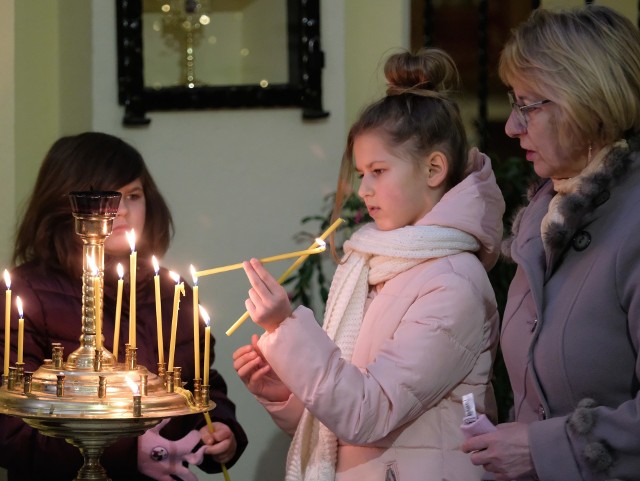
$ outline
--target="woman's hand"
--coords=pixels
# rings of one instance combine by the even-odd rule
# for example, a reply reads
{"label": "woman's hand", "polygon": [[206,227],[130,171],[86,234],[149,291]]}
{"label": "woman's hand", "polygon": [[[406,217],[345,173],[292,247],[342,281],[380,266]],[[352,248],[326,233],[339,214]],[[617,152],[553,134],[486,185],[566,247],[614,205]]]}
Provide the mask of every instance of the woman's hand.
{"label": "woman's hand", "polygon": [[206,445],[204,453],[213,457],[214,460],[220,464],[229,462],[234,457],[237,447],[237,443],[234,435],[231,429],[226,424],[219,422],[213,422],[214,432],[211,433],[208,426],[205,426],[200,429],[201,440]]}
{"label": "woman's hand", "polygon": [[473,437],[467,440],[461,447],[464,452],[471,453],[470,459],[474,465],[482,465],[487,472],[495,473],[495,480],[510,480],[529,475],[535,474],[535,470],[531,456],[528,435],[528,425],[523,423],[509,423],[498,425],[498,430],[490,433]]}
{"label": "woman's hand", "polygon": [[262,397],[273,402],[280,402],[285,401],[290,397],[291,393],[289,390],[274,372],[260,351],[257,344],[258,336],[254,334],[252,337],[252,344],[240,347],[233,353],[234,367],[241,379],[252,394]]}
{"label": "woman's hand", "polygon": [[258,259],[252,259],[248,262],[244,262],[244,269],[251,284],[252,288],[248,291],[249,297],[245,302],[246,307],[253,321],[269,332],[273,331],[288,317],[292,314],[292,308],[286,291],[268,271],[264,267]]}

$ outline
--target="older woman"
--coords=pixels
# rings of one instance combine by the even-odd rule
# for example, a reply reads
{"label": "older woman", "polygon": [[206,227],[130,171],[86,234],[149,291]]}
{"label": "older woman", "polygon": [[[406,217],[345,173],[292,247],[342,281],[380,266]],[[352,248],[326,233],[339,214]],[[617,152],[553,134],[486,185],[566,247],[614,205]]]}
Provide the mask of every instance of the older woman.
{"label": "older woman", "polygon": [[510,288],[501,335],[502,347],[514,394],[515,423],[500,425],[498,431],[473,438],[463,445],[475,464],[481,464],[499,480],[536,479],[543,481],[640,479],[640,462],[640,230],[640,34],[632,22],[609,8],[592,5],[562,13],[538,9],[513,34],[501,54],[500,77],[511,89],[509,96],[513,110],[506,124],[506,135],[517,138],[541,180],[531,191],[528,205],[517,215],[507,253],[518,265]]}

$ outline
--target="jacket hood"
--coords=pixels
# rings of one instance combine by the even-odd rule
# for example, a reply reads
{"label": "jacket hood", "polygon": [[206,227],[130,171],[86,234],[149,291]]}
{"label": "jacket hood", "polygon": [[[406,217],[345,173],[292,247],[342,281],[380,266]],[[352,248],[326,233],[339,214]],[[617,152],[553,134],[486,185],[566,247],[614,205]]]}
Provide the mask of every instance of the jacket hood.
{"label": "jacket hood", "polygon": [[476,147],[469,152],[468,164],[471,171],[463,180],[447,192],[431,211],[415,224],[420,225],[436,225],[458,229],[474,236],[481,245],[480,250],[477,254],[480,260],[487,271],[494,266],[500,256],[500,246],[503,234],[503,225],[502,220],[505,209],[504,199],[496,181],[489,157],[481,153]]}

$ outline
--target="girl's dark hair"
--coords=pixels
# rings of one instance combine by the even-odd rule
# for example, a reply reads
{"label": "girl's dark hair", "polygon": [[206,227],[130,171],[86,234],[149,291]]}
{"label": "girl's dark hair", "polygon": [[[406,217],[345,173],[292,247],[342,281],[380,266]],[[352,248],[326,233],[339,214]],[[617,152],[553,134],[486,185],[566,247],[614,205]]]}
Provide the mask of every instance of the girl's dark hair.
{"label": "girl's dark hair", "polygon": [[68,195],[71,191],[108,190],[117,190],[137,179],[141,181],[146,202],[145,228],[135,248],[142,254],[151,253],[160,256],[167,252],[174,230],[170,211],[147,168],[141,155],[135,148],[115,136],[96,132],[86,132],[78,135],[63,137],[55,142],[46,155],[39,171],[36,182],[23,218],[17,230],[12,260],[13,266],[28,261],[40,261],[73,275],[81,271],[80,238],[76,233]]}
{"label": "girl's dark hair", "polygon": [[390,145],[418,164],[433,151],[442,151],[447,157],[448,167],[447,190],[462,180],[465,174],[468,148],[466,134],[458,106],[447,94],[459,86],[459,76],[454,61],[447,53],[439,49],[430,48],[421,50],[415,54],[404,52],[391,55],[385,63],[384,71],[388,86],[386,96],[365,108],[349,131],[342,161],[333,214],[334,221],[340,216],[343,203],[352,190],[354,174],[353,148],[355,139],[361,134],[376,131],[386,138]]}

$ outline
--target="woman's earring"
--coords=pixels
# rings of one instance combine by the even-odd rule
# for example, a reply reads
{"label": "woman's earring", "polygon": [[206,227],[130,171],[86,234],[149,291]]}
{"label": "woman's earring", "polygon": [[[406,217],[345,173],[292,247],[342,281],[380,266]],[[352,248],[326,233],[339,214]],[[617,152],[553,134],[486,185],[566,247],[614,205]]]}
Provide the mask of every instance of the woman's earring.
{"label": "woman's earring", "polygon": [[590,141],[588,151],[588,160],[587,164],[588,166],[591,162],[592,150],[592,145]]}

